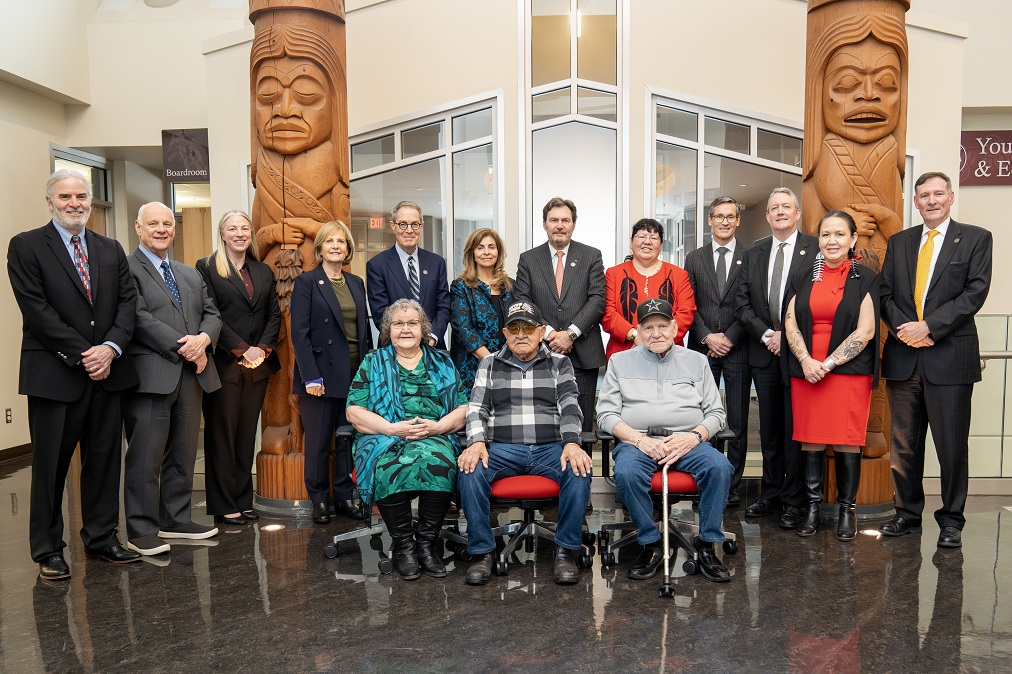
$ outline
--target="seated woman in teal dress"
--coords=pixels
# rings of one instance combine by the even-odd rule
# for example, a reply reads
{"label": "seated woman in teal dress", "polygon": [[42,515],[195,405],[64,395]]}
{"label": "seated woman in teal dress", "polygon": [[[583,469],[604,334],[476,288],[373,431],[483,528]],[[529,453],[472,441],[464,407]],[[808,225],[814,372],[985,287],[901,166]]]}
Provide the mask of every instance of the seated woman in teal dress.
{"label": "seated woman in teal dress", "polygon": [[[467,398],[449,354],[422,344],[422,336],[431,333],[431,323],[416,300],[400,299],[386,309],[380,331],[380,348],[365,357],[352,383],[348,396],[347,419],[358,430],[353,449],[357,482],[363,505],[376,504],[394,542],[394,565],[401,577],[410,581],[418,578],[422,571],[433,577],[443,577],[448,573],[433,545],[448,509],[457,474],[456,457],[461,451],[456,433],[464,424]],[[418,524],[413,523],[411,502],[419,497]]]}

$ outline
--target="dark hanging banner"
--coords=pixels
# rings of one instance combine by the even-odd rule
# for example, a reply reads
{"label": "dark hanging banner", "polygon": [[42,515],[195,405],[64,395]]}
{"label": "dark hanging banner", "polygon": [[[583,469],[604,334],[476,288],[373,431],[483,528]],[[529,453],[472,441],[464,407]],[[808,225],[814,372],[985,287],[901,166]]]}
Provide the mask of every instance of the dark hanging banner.
{"label": "dark hanging banner", "polygon": [[210,182],[208,140],[208,129],[200,129],[162,130],[163,170],[163,180],[172,183],[195,183]]}
{"label": "dark hanging banner", "polygon": [[962,131],[961,136],[960,161],[960,186],[1012,186],[1012,130],[1000,131]]}

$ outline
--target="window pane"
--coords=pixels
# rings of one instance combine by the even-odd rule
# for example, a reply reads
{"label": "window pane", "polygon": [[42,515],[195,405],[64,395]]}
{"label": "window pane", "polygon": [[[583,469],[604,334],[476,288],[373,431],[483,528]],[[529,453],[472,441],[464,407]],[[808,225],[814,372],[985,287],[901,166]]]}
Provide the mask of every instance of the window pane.
{"label": "window pane", "polygon": [[532,97],[532,122],[534,123],[570,114],[570,88],[563,89],[538,95]]}
{"label": "window pane", "polygon": [[697,126],[698,122],[697,114],[657,105],[657,133],[696,142],[698,138]]}
{"label": "window pane", "polygon": [[577,24],[578,48],[577,59],[578,77],[614,85],[617,84],[617,26],[615,0],[580,0],[578,4]]}
{"label": "window pane", "polygon": [[453,118],[453,134],[452,143],[457,144],[466,142],[487,136],[491,136],[493,131],[492,124],[492,108],[485,109]]}
{"label": "window pane", "polygon": [[[730,196],[738,201],[742,209],[742,216],[736,236],[738,240],[750,245],[755,241],[770,234],[769,226],[765,218],[766,204],[772,189],[779,187],[789,187],[797,196],[801,194],[802,180],[801,176],[707,153],[704,158],[704,207],[717,196]],[[704,229],[704,238],[700,245],[705,245],[712,239],[707,225]]]}
{"label": "window pane", "polygon": [[764,130],[757,129],[757,155],[761,158],[797,167],[801,167],[802,151],[802,139],[788,136]]}
{"label": "window pane", "polygon": [[407,158],[441,149],[443,145],[443,121],[435,123],[402,132],[401,136],[402,152],[402,158]]}
{"label": "window pane", "polygon": [[569,0],[533,0],[532,7],[531,42],[532,72],[532,86],[535,87],[571,77],[571,33],[570,4]]}
{"label": "window pane", "polygon": [[394,161],[394,139],[393,134],[354,145],[351,149],[352,173],[356,172],[371,169]]}
{"label": "window pane", "polygon": [[609,121],[617,121],[617,112],[616,95],[609,93],[578,87],[578,112],[581,114]]}
{"label": "window pane", "polygon": [[708,117],[705,120],[705,144],[745,154],[749,154],[749,127]]}
{"label": "window pane", "polygon": [[464,271],[461,255],[468,236],[479,228],[494,227],[493,213],[494,209],[495,178],[494,174],[492,145],[489,144],[453,154],[453,198],[454,208],[453,249],[455,253],[452,263],[452,273],[454,276]]}
{"label": "window pane", "polygon": [[655,189],[655,218],[665,226],[664,250],[669,261],[679,265],[683,265],[685,254],[696,248],[696,172],[697,152],[693,150],[659,142],[657,146]]}

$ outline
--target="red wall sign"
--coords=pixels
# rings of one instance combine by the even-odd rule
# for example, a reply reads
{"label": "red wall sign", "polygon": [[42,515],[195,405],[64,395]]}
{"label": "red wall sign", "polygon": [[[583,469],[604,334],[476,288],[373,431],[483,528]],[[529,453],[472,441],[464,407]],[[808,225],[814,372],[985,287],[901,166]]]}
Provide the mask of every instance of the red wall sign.
{"label": "red wall sign", "polygon": [[1012,186],[1012,129],[1002,131],[963,131],[961,135],[960,162],[960,186]]}
{"label": "red wall sign", "polygon": [[369,229],[384,229],[384,219],[381,215],[381,217],[370,217],[369,222]]}

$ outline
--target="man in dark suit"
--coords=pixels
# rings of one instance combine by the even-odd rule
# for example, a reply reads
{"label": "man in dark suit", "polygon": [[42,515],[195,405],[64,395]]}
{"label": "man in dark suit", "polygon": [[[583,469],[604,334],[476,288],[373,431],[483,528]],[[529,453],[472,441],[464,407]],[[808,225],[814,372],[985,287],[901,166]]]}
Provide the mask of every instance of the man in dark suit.
{"label": "man in dark suit", "polygon": [[138,292],[134,337],[129,346],[141,383],[125,404],[124,419],[128,443],[124,491],[129,548],[143,555],[155,555],[170,551],[165,539],[202,539],[217,535],[218,529],[191,522],[191,496],[201,414],[202,394],[220,389],[220,381],[210,353],[223,324],[199,273],[193,268],[167,259],[175,234],[175,214],[161,203],[149,203],[140,207],[135,227],[141,245],[127,260]]}
{"label": "man in dark suit", "polygon": [[797,226],[802,212],[795,194],[785,186],[773,190],[768,200],[766,218],[773,236],[759,240],[745,255],[735,306],[735,315],[749,334],[749,359],[759,404],[761,449],[763,460],[761,496],[744,511],[747,517],[766,517],[779,501],[784,508],[779,523],[782,528],[795,530],[802,520],[800,509],[802,502],[799,474],[800,444],[793,440],[793,420],[789,386],[781,372],[782,319],[788,293],[788,280],[796,274],[810,272],[819,251],[817,238],[799,232]]}
{"label": "man in dark suit", "polygon": [[421,207],[414,202],[401,201],[393,208],[390,226],[397,241],[394,246],[378,254],[367,262],[367,290],[369,306],[375,326],[380,329],[385,309],[393,302],[402,298],[414,299],[420,303],[432,323],[432,334],[428,336],[428,343],[441,349],[445,348],[444,336],[449,325],[451,304],[445,261],[442,257],[420,248],[419,244],[424,224]]}
{"label": "man in dark suit", "polygon": [[577,214],[575,203],[555,196],[543,207],[543,225],[549,241],[520,255],[514,291],[514,300],[529,302],[540,308],[546,325],[545,342],[552,351],[568,355],[574,367],[585,431],[591,430],[595,417],[595,401],[599,368],[606,363],[599,323],[604,313],[606,286],[601,251],[572,240]]}
{"label": "man in dark suit", "polygon": [[734,316],[735,289],[741,277],[739,272],[748,246],[736,240],[735,235],[740,222],[740,206],[732,197],[719,196],[710,203],[707,220],[712,234],[711,245],[696,249],[686,256],[685,267],[695,296],[696,311],[689,335],[689,347],[708,356],[709,364],[716,383],[724,379],[728,427],[736,436],[728,444],[728,458],[734,469],[727,501],[728,506],[736,506],[741,502],[737,490],[743,474],[746,459],[749,393],[752,378],[748,361],[747,336],[743,324]]}
{"label": "man in dark suit", "polygon": [[890,447],[892,473],[896,490],[894,519],[879,529],[885,535],[898,536],[921,531],[921,514],[924,506],[923,473],[926,434],[929,425],[940,465],[942,507],[934,513],[940,529],[938,547],[961,547],[961,531],[965,523],[963,512],[968,486],[968,441],[973,384],[981,379],[978,337],[974,319],[989,293],[992,264],[992,234],[986,229],[953,221],[949,215],[954,198],[950,179],[944,173],[932,172],[921,175],[914,184],[915,204],[923,219],[923,227],[912,227],[890,237],[882,273],[882,317],[889,331],[883,350],[882,375],[886,380],[891,412]]}
{"label": "man in dark suit", "polygon": [[118,242],[85,229],[92,208],[88,183],[76,171],[61,169],[48,178],[45,196],[52,220],[43,227],[18,234],[9,241],[8,268],[10,283],[23,317],[19,393],[27,396],[29,427],[33,450],[30,522],[30,550],[44,580],[68,579],[71,573],[62,552],[64,546],[63,493],[69,466],[78,442],[81,447],[81,505],[83,525],[81,532],[87,557],[118,563],[136,561],[139,556],[121,547],[118,537],[121,448],[121,392],[136,383],[137,377],[129,357],[122,354],[133,333],[135,293],[124,252]]}

